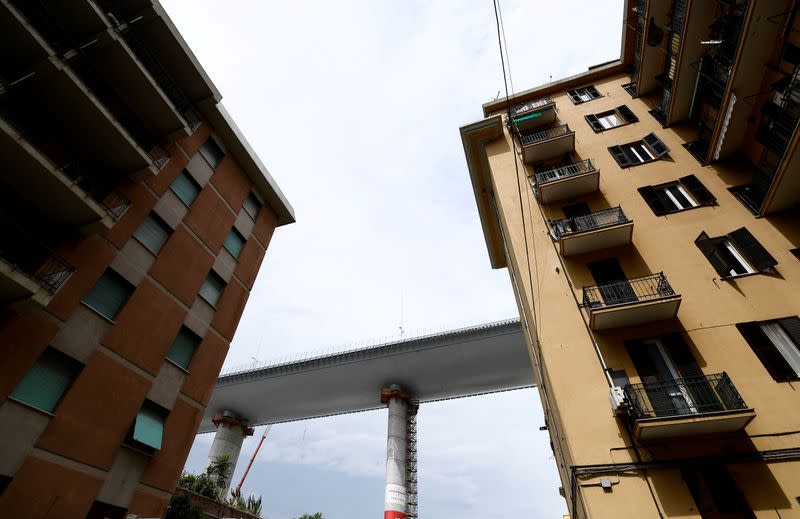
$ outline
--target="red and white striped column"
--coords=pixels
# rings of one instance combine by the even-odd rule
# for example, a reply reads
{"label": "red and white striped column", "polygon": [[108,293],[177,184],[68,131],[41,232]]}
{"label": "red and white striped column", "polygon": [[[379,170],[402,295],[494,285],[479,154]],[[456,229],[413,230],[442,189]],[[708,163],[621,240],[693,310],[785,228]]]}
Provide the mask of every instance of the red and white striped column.
{"label": "red and white striped column", "polygon": [[407,407],[410,394],[404,393],[398,385],[392,385],[387,389],[383,389],[381,393],[381,402],[388,406],[388,425],[386,475],[384,519],[406,519],[407,494],[406,483]]}

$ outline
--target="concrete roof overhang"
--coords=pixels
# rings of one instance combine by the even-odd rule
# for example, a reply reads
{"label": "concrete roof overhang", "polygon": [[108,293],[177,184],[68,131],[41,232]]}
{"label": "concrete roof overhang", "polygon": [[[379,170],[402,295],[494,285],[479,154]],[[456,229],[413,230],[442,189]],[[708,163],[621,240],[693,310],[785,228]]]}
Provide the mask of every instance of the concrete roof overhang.
{"label": "concrete roof overhang", "polygon": [[240,371],[220,376],[205,413],[198,433],[213,432],[212,418],[224,411],[231,411],[251,425],[286,422],[382,408],[380,401],[381,389],[391,384],[399,384],[421,402],[427,402],[530,387],[534,385],[534,376],[519,320],[509,320],[319,357],[296,362]]}

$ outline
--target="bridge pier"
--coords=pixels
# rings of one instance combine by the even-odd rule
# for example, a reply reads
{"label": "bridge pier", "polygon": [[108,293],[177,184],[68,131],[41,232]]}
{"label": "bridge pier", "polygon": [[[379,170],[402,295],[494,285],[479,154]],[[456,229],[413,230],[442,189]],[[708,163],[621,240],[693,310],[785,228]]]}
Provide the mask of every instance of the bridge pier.
{"label": "bridge pier", "polygon": [[[384,388],[381,393],[381,402],[388,406],[387,450],[384,519],[406,519],[409,505],[415,510],[411,517],[416,517],[416,488],[413,489],[414,493],[413,497],[409,496],[408,487],[409,476],[408,465],[409,443],[408,418],[411,413],[416,414],[416,405],[411,402],[411,394],[402,391],[399,385],[392,384],[389,388]],[[413,464],[416,465],[416,447],[414,443],[413,450]],[[412,483],[416,486],[416,476]]]}
{"label": "bridge pier", "polygon": [[241,449],[244,438],[248,436],[252,436],[254,429],[246,425],[244,420],[238,417],[233,413],[229,411],[223,411],[221,415],[215,416],[212,421],[216,428],[215,436],[207,459],[206,468],[218,457],[226,454],[230,456],[231,462],[230,472],[224,486],[224,491],[220,490],[221,498],[227,497],[228,492]]}

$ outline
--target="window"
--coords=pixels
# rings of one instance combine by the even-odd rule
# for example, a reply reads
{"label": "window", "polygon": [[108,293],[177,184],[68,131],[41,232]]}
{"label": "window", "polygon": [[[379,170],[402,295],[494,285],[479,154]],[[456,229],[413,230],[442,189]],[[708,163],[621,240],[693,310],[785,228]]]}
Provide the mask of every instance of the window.
{"label": "window", "polygon": [[82,364],[70,357],[51,347],[47,347],[37,361],[13,390],[10,395],[14,399],[50,413],[54,412],[63,396],[82,369]]}
{"label": "window", "polygon": [[755,515],[749,507],[746,500],[738,488],[734,479],[726,467],[720,464],[706,463],[683,468],[682,475],[689,489],[698,511],[702,519],[732,518],[741,519],[755,519]]}
{"label": "window", "polygon": [[163,440],[163,431],[166,418],[169,412],[165,409],[151,401],[145,400],[130,430],[126,439],[127,443],[146,452],[151,453],[161,449]]}
{"label": "window", "polygon": [[217,143],[213,137],[209,137],[200,148],[199,152],[207,161],[214,170],[215,170],[224,157],[225,153]]}
{"label": "window", "polygon": [[596,133],[601,132],[606,130],[639,121],[638,119],[626,105],[622,105],[612,110],[595,114],[591,114],[585,115],[585,119]]}
{"label": "window", "polygon": [[242,234],[234,228],[235,229],[231,229],[224,242],[224,248],[233,256],[238,259],[241,253],[243,247],[246,241]]}
{"label": "window", "polygon": [[636,98],[638,94],[637,91],[637,83],[635,82],[628,82],[630,83],[623,84],[622,87],[632,98]]}
{"label": "window", "polygon": [[188,208],[198,195],[201,189],[200,185],[192,178],[188,171],[184,169],[173,182],[170,188],[181,200]]}
{"label": "window", "polygon": [[262,205],[260,201],[256,198],[255,194],[251,192],[248,196],[244,202],[243,207],[246,212],[254,219],[255,219]]}
{"label": "window", "polygon": [[630,167],[660,159],[669,153],[669,149],[654,133],[650,133],[641,140],[621,145],[613,146],[607,148],[621,168],[625,168]]}
{"label": "window", "polygon": [[589,86],[573,90],[567,91],[567,94],[572,102],[576,105],[593,100],[602,96],[593,84]]}
{"label": "window", "polygon": [[108,319],[113,320],[119,312],[134,290],[134,286],[117,273],[108,268],[83,299],[84,304]]}
{"label": "window", "polygon": [[800,318],[795,316],[769,321],[742,323],[735,325],[751,348],[773,378],[777,381],[800,380]]}
{"label": "window", "polygon": [[715,203],[716,199],[694,175],[688,175],[676,181],[655,186],[646,186],[638,189],[643,198],[656,215],[662,215],[694,208],[704,205],[710,205]]}
{"label": "window", "polygon": [[755,238],[747,229],[743,227],[721,237],[711,238],[703,231],[694,242],[723,279],[757,272],[772,271],[777,262]]}
{"label": "window", "polygon": [[151,212],[132,235],[153,254],[157,254],[173,230],[156,214]]}
{"label": "window", "polygon": [[212,269],[204,282],[200,290],[199,295],[211,305],[216,306],[222,292],[226,285],[225,281],[215,272]]}
{"label": "window", "polygon": [[195,351],[200,343],[201,338],[184,326],[180,330],[174,341],[170,350],[167,354],[166,358],[183,369],[187,370]]}

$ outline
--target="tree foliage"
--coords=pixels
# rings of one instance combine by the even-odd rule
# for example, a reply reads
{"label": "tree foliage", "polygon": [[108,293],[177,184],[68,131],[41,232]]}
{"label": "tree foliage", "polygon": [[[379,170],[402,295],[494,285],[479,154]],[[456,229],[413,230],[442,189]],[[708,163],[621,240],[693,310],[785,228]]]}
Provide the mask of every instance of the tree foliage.
{"label": "tree foliage", "polygon": [[228,501],[230,505],[238,509],[256,516],[260,517],[262,509],[262,498],[260,495],[257,499],[254,495],[250,495],[243,497],[240,490],[237,489],[231,492],[231,496]]}
{"label": "tree foliage", "polygon": [[[251,495],[244,497],[240,491],[235,490],[231,492],[231,497],[226,500],[223,496],[231,474],[232,462],[230,455],[226,454],[214,458],[202,474],[193,474],[185,471],[179,479],[178,486],[185,489],[216,501],[221,504],[225,504],[256,516],[260,517],[262,509],[262,498]],[[311,519],[323,519],[319,516],[306,516]]]}
{"label": "tree foliage", "polygon": [[312,515],[308,514],[304,514],[298,518],[295,519],[324,519],[321,513],[318,512]]}
{"label": "tree foliage", "polygon": [[187,496],[183,495],[179,495],[177,496],[173,496],[170,502],[169,510],[167,515],[167,519],[204,519],[205,515],[202,509],[197,506],[193,506]]}

